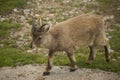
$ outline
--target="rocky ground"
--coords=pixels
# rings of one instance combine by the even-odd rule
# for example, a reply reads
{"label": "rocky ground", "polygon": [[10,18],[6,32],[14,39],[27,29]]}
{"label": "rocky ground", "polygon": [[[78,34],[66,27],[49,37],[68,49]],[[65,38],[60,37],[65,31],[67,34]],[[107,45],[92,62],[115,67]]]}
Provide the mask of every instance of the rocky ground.
{"label": "rocky ground", "polygon": [[120,74],[112,73],[113,72],[108,72],[97,69],[89,69],[81,68],[77,70],[74,72],[69,72],[69,67],[64,66],[63,68],[63,66],[59,67],[57,66],[53,67],[52,71],[51,69],[51,74],[48,76],[42,76],[42,74],[44,70],[45,66],[35,65],[25,65],[25,66],[9,67],[5,67],[0,69],[0,80],[120,80]]}

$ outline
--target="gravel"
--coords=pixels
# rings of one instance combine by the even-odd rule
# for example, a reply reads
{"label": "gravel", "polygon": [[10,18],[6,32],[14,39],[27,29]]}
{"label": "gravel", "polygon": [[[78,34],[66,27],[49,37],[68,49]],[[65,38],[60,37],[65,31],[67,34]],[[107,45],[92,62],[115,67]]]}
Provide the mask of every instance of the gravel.
{"label": "gravel", "polygon": [[0,68],[0,80],[120,80],[120,74],[115,73],[111,72],[108,72],[97,69],[89,69],[81,68],[77,70],[74,72],[69,72],[69,67],[63,66],[54,66],[51,71],[51,74],[47,76],[42,76],[43,71],[44,73],[45,66],[41,65],[23,65],[25,66],[10,67],[6,67]]}

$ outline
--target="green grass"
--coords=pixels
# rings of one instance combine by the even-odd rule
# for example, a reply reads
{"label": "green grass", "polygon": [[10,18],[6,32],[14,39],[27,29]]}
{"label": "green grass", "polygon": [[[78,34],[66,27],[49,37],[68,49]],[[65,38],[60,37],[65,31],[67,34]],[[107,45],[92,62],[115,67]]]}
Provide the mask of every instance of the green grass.
{"label": "green grass", "polygon": [[7,66],[12,66],[23,65],[28,64],[39,63],[40,64],[45,63],[46,58],[44,58],[44,56],[34,54],[30,54],[26,53],[25,52],[18,49],[12,48],[0,48],[0,67]]}
{"label": "green grass", "polygon": [[120,30],[118,26],[112,25],[111,28],[113,31],[109,32],[110,36],[112,36],[112,38],[110,40],[110,44],[112,49],[116,51],[120,51]]}
{"label": "green grass", "polygon": [[8,22],[9,21],[4,21],[0,22],[0,38],[3,38],[8,37],[8,36],[10,32],[10,30],[14,28],[15,29],[20,28],[20,24]]}
{"label": "green grass", "polygon": [[[120,51],[120,31],[119,27],[115,25],[117,23],[119,23],[120,25],[119,15],[120,17],[119,11],[117,9],[120,4],[120,1],[118,0],[96,0],[98,3],[100,5],[95,7],[101,11],[99,12],[103,12],[102,16],[103,14],[108,15],[113,15],[114,17],[115,23],[113,24],[111,21],[110,25],[111,24],[113,25],[111,26],[108,27],[114,30],[110,32],[109,33],[111,37],[112,35],[112,38],[110,40],[110,44],[112,49],[116,51]],[[89,8],[89,7],[94,9],[96,8],[92,5],[88,6],[90,5],[86,6]]]}
{"label": "green grass", "polygon": [[[96,0],[99,4],[99,9],[100,9],[105,12],[109,12],[107,11],[114,9],[115,8],[117,7],[114,5],[118,4],[115,2],[119,2],[119,0]],[[111,8],[112,8],[113,9],[111,9]],[[112,13],[112,12],[111,11],[111,13]]]}
{"label": "green grass", "polygon": [[0,15],[5,15],[11,12],[14,8],[18,7],[19,8],[23,8],[26,4],[27,0],[0,0]]}
{"label": "green grass", "polygon": [[107,8],[108,6],[112,6],[109,4],[111,4],[115,1],[113,0],[96,0],[101,6],[102,7],[106,7]]}
{"label": "green grass", "polygon": [[[15,66],[19,65],[32,64],[36,64],[34,63],[41,64],[47,64],[47,56],[45,56],[42,54],[30,54],[23,51],[19,49],[11,48],[0,48],[0,67],[7,66]],[[85,63],[88,57],[88,52],[86,53],[80,53],[76,52],[75,55],[77,62],[78,67],[81,68],[89,68],[98,69],[114,72],[120,72],[120,59],[117,57],[120,57],[120,54],[116,53],[111,53],[111,55],[112,59],[110,63],[106,63],[104,56],[105,55],[101,53],[97,53],[96,59],[95,59],[91,65],[88,65]],[[63,66],[69,66],[70,64],[69,59],[68,61],[67,55],[63,55],[62,54],[54,56],[53,63],[54,65]],[[85,50],[87,49],[83,49],[81,52],[84,50]]]}
{"label": "green grass", "polygon": [[[99,69],[112,72],[118,72],[119,74],[120,70],[120,54],[119,53],[115,53],[115,52],[110,54],[111,58],[111,60],[108,64],[105,59],[105,55],[103,53],[105,52],[98,52],[95,59],[92,64],[88,65],[89,64],[86,64],[87,59],[89,54],[88,55],[89,51],[87,48],[83,48],[81,49],[80,49],[75,52],[75,56],[77,61],[77,64],[79,68],[86,68]],[[66,55],[57,55],[59,56],[55,56],[54,60],[54,64],[57,65],[61,66],[60,65],[66,66],[65,65],[69,66],[70,64],[70,63]]]}
{"label": "green grass", "polygon": [[98,2],[99,6],[97,8],[101,11],[103,12],[101,13],[108,15],[109,14],[110,15],[114,15],[115,20],[114,18],[114,20],[118,23],[120,23],[119,16],[120,16],[119,12],[120,14],[119,10],[116,9],[118,8],[120,4],[120,0],[95,0]]}
{"label": "green grass", "polygon": [[[84,68],[82,67],[87,68],[99,69],[103,70],[115,72],[120,72],[120,66],[119,68],[120,64],[120,59],[116,60],[115,57],[116,59],[116,54],[118,58],[118,55],[120,58],[120,54],[115,53],[111,53],[111,56],[112,58],[110,62],[111,63],[107,63],[105,60],[105,58],[104,54],[97,53],[96,59],[95,59],[91,65],[86,64],[85,61],[87,60],[87,56],[85,55],[76,56],[78,66]],[[113,59],[115,59],[115,60],[116,61],[112,60]]]}
{"label": "green grass", "polygon": [[62,0],[56,0],[56,2],[61,3],[64,1]]}

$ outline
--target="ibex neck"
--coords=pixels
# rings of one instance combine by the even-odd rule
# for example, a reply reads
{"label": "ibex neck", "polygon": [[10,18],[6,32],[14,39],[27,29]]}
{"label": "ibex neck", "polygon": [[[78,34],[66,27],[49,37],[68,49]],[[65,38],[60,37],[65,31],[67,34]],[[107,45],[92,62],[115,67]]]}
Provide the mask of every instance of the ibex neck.
{"label": "ibex neck", "polygon": [[43,40],[43,46],[48,49],[51,49],[52,47],[53,44],[54,46],[54,39],[51,34],[47,33],[46,33]]}

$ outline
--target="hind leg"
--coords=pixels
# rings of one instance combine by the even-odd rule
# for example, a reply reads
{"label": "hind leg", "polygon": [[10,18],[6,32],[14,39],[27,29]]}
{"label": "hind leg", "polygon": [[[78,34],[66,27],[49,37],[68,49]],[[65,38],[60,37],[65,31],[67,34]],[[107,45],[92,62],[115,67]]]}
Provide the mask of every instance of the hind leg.
{"label": "hind leg", "polygon": [[107,62],[111,61],[110,60],[109,50],[109,46],[108,45],[104,46],[105,52],[106,63]]}
{"label": "hind leg", "polygon": [[110,60],[110,53],[109,55],[110,51],[109,39],[105,38],[105,46],[104,44],[105,54],[106,62],[109,62]]}
{"label": "hind leg", "polygon": [[89,46],[90,51],[89,56],[89,57],[86,63],[89,64],[91,64],[94,59],[96,54],[96,50],[94,46]]}
{"label": "hind leg", "polygon": [[77,68],[76,61],[74,56],[73,51],[69,50],[70,51],[66,51],[68,57],[71,63],[71,67],[70,72],[72,72],[76,70]]}

